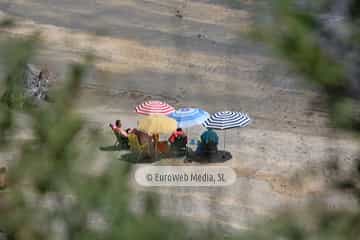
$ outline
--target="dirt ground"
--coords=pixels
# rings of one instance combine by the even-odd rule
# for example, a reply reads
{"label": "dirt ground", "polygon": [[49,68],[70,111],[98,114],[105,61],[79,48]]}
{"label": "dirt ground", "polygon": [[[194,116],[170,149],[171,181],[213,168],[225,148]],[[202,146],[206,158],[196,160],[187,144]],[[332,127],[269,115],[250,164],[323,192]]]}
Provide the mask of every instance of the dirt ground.
{"label": "dirt ground", "polygon": [[[131,1],[99,0],[14,0],[0,2],[0,16],[6,14],[17,17],[19,21],[16,28],[5,30],[9,34],[20,36],[40,30],[44,41],[39,56],[35,61],[38,65],[47,66],[60,80],[64,79],[67,64],[81,60],[81,56],[90,51],[96,55],[96,64],[83,83],[83,93],[79,101],[79,110],[91,123],[110,135],[108,123],[120,118],[127,127],[135,127],[137,117],[133,112],[133,107],[147,99],[159,99],[164,100],[176,107],[189,106],[203,108],[211,113],[224,110],[246,111],[254,121],[248,128],[227,131],[226,150],[232,153],[232,159],[217,164],[231,166],[237,173],[237,183],[225,188],[143,188],[133,184],[135,192],[134,209],[141,204],[142,194],[147,191],[157,191],[161,197],[161,212],[166,215],[217,225],[229,229],[243,229],[249,227],[254,221],[270,215],[275,209],[290,206],[300,206],[315,197],[325,196],[330,205],[347,204],[350,199],[340,200],[332,194],[322,192],[326,177],[322,169],[327,160],[337,155],[341,162],[351,163],[360,149],[352,137],[327,127],[327,113],[317,89],[306,84],[285,64],[271,55],[265,47],[254,43],[245,36],[254,18],[254,6],[252,1],[245,1],[236,8],[231,8],[220,1],[192,0],[135,0]],[[99,166],[117,154],[99,152]],[[203,129],[199,127],[191,130],[191,137],[196,138]],[[114,140],[110,138],[104,145],[111,145]],[[321,174],[313,178],[313,173]]]}

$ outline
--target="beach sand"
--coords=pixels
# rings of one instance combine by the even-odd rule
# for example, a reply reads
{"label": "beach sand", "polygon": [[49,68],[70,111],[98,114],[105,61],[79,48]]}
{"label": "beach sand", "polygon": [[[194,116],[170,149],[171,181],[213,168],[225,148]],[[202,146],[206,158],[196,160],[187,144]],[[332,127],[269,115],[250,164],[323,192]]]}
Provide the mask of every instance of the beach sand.
{"label": "beach sand", "polygon": [[[318,89],[304,82],[284,63],[270,54],[268,49],[247,39],[244,35],[250,29],[254,16],[252,1],[247,1],[238,9],[231,9],[217,1],[172,1],[158,0],[142,1],[80,0],[76,1],[54,0],[15,0],[0,4],[0,13],[18,17],[19,22],[16,28],[5,30],[9,34],[21,36],[40,30],[44,41],[39,56],[34,62],[41,66],[45,65],[56,74],[60,85],[65,76],[67,64],[81,61],[81,56],[90,51],[97,57],[94,67],[84,81],[78,105],[79,112],[87,118],[91,125],[101,129],[109,138],[103,145],[111,145],[113,140],[107,124],[120,118],[126,127],[135,127],[137,118],[132,109],[144,100],[155,99],[164,100],[176,107],[189,106],[203,108],[211,113],[223,110],[245,111],[254,119],[250,127],[226,131],[226,150],[232,153],[232,160],[210,164],[231,166],[237,174],[236,184],[223,188],[144,188],[131,181],[135,194],[132,207],[137,211],[141,208],[143,194],[149,191],[158,192],[161,197],[161,213],[167,216],[173,216],[206,224],[210,223],[225,229],[247,229],[255,220],[270,216],[276,209],[291,206],[303,206],[309,200],[322,196],[329,200],[329,205],[348,205],[351,199],[334,200],[334,194],[322,191],[327,179],[323,169],[324,164],[336,155],[342,163],[349,165],[360,149],[352,137],[328,127],[328,116]],[[98,169],[120,154],[99,151]],[[191,129],[191,138],[197,138],[202,130],[201,126]],[[181,12],[183,18],[175,17],[177,9]],[[20,132],[19,138],[28,135]],[[220,131],[220,147],[223,139]]]}

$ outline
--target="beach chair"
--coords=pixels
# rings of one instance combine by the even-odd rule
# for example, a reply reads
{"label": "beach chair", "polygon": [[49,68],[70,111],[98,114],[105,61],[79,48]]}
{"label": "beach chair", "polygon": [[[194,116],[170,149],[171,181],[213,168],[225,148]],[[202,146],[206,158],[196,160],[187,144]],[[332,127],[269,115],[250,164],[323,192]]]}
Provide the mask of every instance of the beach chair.
{"label": "beach chair", "polygon": [[143,155],[149,154],[149,146],[146,142],[146,144],[140,144],[138,138],[135,134],[129,134],[128,136],[129,146],[131,151],[137,154],[139,161],[139,158]]}
{"label": "beach chair", "polygon": [[171,144],[171,152],[177,156],[182,156],[186,154],[187,150],[187,136],[179,136],[175,139],[174,143]]}
{"label": "beach chair", "polygon": [[162,154],[166,154],[169,153],[170,149],[170,148],[167,141],[161,141],[163,142],[158,142],[157,145],[157,151]]}
{"label": "beach chair", "polygon": [[114,145],[119,148],[122,149],[129,149],[129,142],[128,138],[125,137],[118,133],[114,131],[113,132],[115,136],[116,140]]}

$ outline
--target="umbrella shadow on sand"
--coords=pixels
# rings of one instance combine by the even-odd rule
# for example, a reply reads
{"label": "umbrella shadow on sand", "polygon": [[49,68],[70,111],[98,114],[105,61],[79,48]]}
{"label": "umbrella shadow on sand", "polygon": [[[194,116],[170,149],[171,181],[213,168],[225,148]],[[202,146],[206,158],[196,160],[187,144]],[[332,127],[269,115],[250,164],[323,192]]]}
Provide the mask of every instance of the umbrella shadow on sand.
{"label": "umbrella shadow on sand", "polygon": [[109,146],[100,146],[99,149],[100,151],[113,152],[121,152],[121,157],[117,160],[125,161],[129,163],[150,163],[154,160],[151,157],[147,156],[140,156],[136,153],[132,152],[129,151],[129,148],[124,147],[117,145],[111,145]]}
{"label": "umbrella shadow on sand", "polygon": [[212,153],[207,156],[202,155],[198,155],[194,152],[190,152],[188,155],[187,160],[191,162],[197,162],[202,164],[213,163],[222,163],[232,159],[232,155],[231,153],[227,151],[220,150],[216,153]]}
{"label": "umbrella shadow on sand", "polygon": [[151,155],[139,155],[136,153],[130,152],[128,153],[122,154],[120,158],[117,160],[125,161],[129,163],[137,164],[140,163],[147,163],[152,164],[154,163],[162,165],[162,164],[171,165],[177,165],[181,163],[182,165],[185,161],[186,157],[185,153],[180,155],[174,152],[160,153],[159,152],[157,156]]}
{"label": "umbrella shadow on sand", "polygon": [[131,152],[127,152],[129,153],[122,154],[120,158],[118,158],[118,160],[123,161],[134,164],[143,163],[152,163],[159,160],[160,159],[155,160],[153,157],[146,155],[140,155],[137,153]]}
{"label": "umbrella shadow on sand", "polygon": [[232,154],[227,151],[220,150],[216,153],[213,153],[207,156],[198,155],[189,148],[187,155],[185,153],[180,155],[172,152],[169,152],[165,154],[158,154],[156,157],[147,155],[139,155],[138,153],[130,152],[125,153],[120,155],[122,156],[117,160],[123,161],[134,164],[142,163],[146,163],[151,164],[157,162],[161,165],[161,164],[172,165],[181,165],[185,163],[194,162],[202,164],[221,163],[225,162],[232,159]]}
{"label": "umbrella shadow on sand", "polygon": [[104,151],[120,151],[127,150],[129,149],[118,145],[110,145],[108,146],[101,146],[100,145],[99,150]]}
{"label": "umbrella shadow on sand", "polygon": [[197,155],[193,152],[189,151],[187,156],[183,155],[165,154],[159,154],[156,158],[149,156],[140,156],[137,154],[132,152],[123,154],[118,160],[125,161],[129,163],[135,164],[142,163],[147,163],[151,164],[157,162],[158,164],[175,165],[181,165],[185,163],[194,162],[202,164],[221,163],[225,162],[232,159],[232,154],[227,151],[219,151],[209,156],[201,156]]}

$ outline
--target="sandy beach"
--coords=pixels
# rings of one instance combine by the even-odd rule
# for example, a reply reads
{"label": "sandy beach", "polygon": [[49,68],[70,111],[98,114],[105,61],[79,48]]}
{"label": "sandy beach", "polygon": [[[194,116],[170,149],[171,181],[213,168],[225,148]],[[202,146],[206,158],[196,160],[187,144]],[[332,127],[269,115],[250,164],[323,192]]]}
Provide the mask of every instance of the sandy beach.
{"label": "sandy beach", "polygon": [[[223,188],[149,188],[141,187],[132,181],[131,186],[134,190],[134,210],[140,209],[143,194],[149,191],[158,192],[161,197],[160,210],[162,214],[205,224],[210,223],[230,231],[234,229],[246,229],[256,220],[270,216],[277,209],[292,206],[302,206],[308,201],[318,197],[325,197],[331,207],[353,203],[351,199],[342,198],[330,192],[323,192],[327,177],[322,168],[327,161],[337,155],[342,164],[349,165],[360,150],[352,136],[336,131],[328,126],[328,116],[317,88],[308,85],[287,66],[271,54],[269,50],[245,37],[246,32],[250,29],[254,16],[252,1],[246,1],[237,9],[230,8],[219,1],[191,0],[147,0],[122,1],[108,0],[15,0],[0,2],[0,15],[15,16],[18,20],[17,27],[3,31],[16,36],[23,36],[39,30],[44,41],[38,57],[33,61],[40,66],[46,66],[55,73],[60,85],[65,76],[68,63],[81,61],[81,56],[90,51],[96,55],[94,67],[84,81],[77,109],[93,126],[101,129],[108,138],[103,146],[111,145],[114,140],[107,123],[120,118],[126,127],[135,127],[138,117],[133,112],[134,107],[145,100],[154,99],[163,100],[177,108],[187,106],[203,108],[211,113],[224,110],[246,111],[254,121],[248,128],[227,131],[226,148],[233,155],[231,160],[209,164],[231,166],[237,174],[237,183]],[[98,151],[99,167],[119,156],[119,152],[106,152]],[[196,127],[191,130],[190,138],[197,138],[204,129]],[[177,9],[181,12],[183,18],[175,17]],[[220,147],[223,143],[222,133],[220,133]],[[200,163],[187,163],[193,166]]]}

